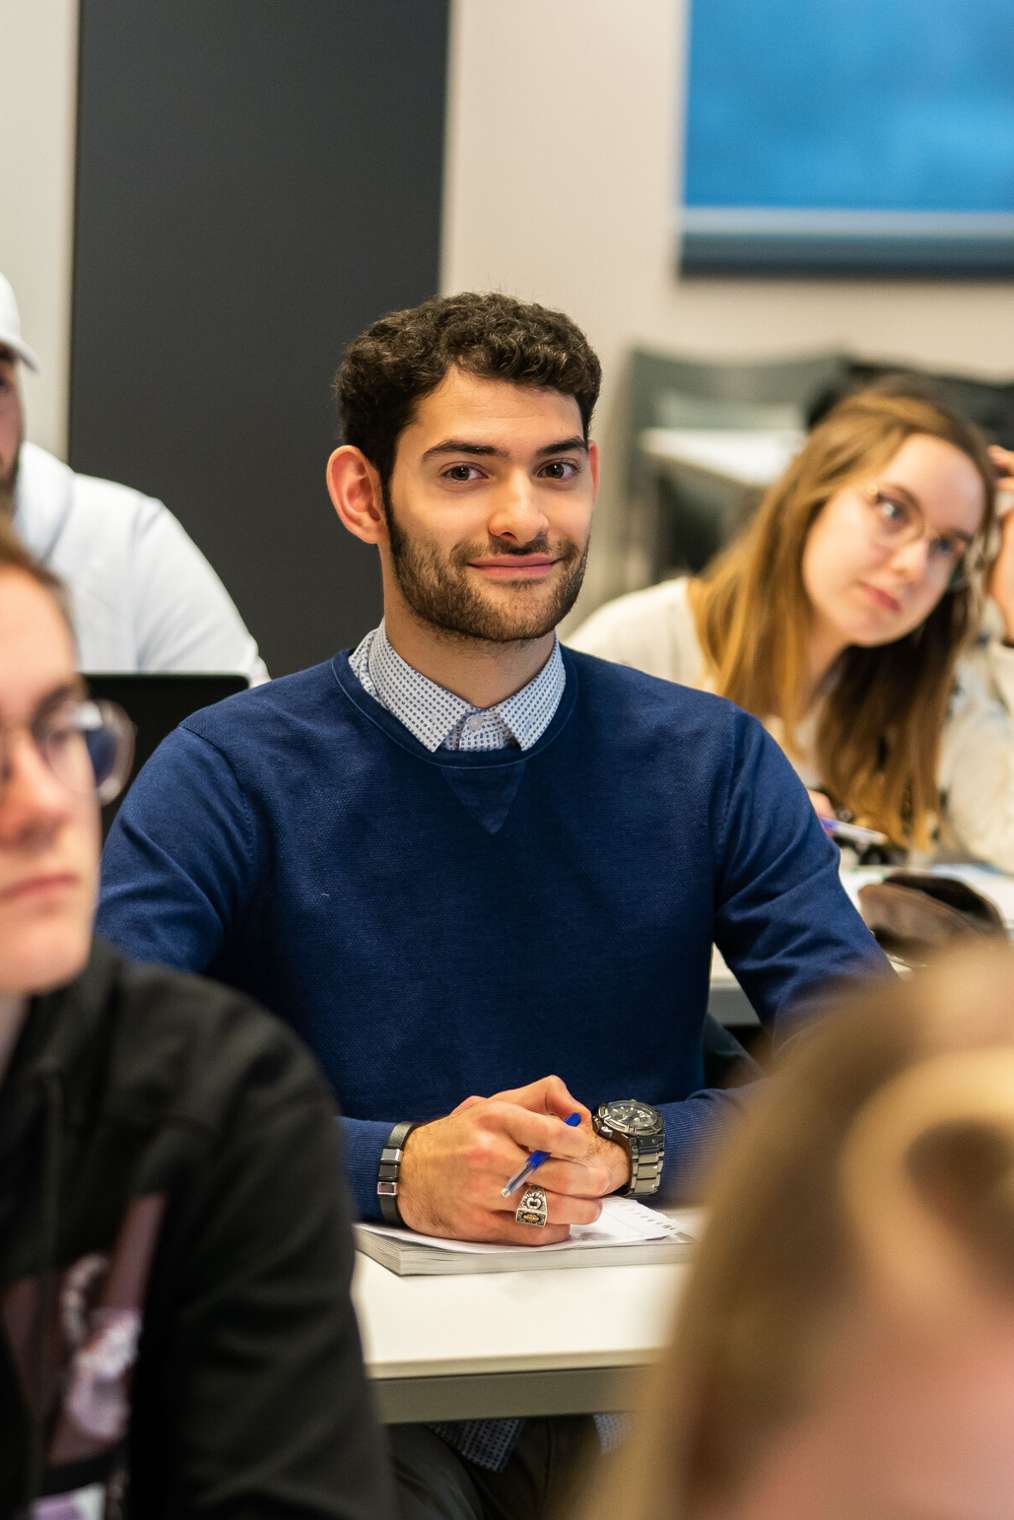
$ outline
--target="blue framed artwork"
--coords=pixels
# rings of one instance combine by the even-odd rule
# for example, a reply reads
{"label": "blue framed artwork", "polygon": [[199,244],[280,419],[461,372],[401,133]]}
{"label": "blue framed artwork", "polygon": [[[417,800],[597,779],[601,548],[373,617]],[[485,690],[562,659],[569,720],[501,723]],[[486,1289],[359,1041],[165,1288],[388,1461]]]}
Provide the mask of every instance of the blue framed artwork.
{"label": "blue framed artwork", "polygon": [[1014,275],[1014,0],[691,0],[685,151],[680,212],[681,263],[685,273],[800,273]]}

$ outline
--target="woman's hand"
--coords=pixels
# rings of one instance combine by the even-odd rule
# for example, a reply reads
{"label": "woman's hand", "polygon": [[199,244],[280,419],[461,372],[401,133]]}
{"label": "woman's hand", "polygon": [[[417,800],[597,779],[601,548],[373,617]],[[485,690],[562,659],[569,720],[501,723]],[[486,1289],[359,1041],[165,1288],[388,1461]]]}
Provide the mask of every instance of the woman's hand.
{"label": "woman's hand", "polygon": [[829,798],[824,793],[813,790],[808,790],[808,795],[818,815],[827,818],[835,818],[835,813]]}
{"label": "woman's hand", "polygon": [[1000,490],[1014,491],[1014,450],[1007,449],[1000,445],[990,445],[988,451],[998,474],[998,486]]}
{"label": "woman's hand", "polygon": [[[1005,642],[1014,643],[1014,510],[1008,510],[1000,518],[1001,539],[999,552],[990,570],[988,585],[989,594],[997,604],[1003,618]],[[999,491],[1014,494],[1014,452],[994,444],[988,451],[997,471]]]}

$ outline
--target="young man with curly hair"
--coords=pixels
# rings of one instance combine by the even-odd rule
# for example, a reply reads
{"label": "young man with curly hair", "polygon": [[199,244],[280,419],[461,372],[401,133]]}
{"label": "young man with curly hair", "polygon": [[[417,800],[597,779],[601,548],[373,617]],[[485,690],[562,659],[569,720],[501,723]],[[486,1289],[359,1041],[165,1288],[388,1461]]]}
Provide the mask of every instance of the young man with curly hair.
{"label": "young man with curly hair", "polygon": [[[108,935],[144,958],[202,970],[255,993],[315,1048],[341,1101],[351,1184],[363,1218],[398,1220],[424,1233],[539,1246],[597,1218],[606,1195],[677,1187],[733,1099],[706,1087],[702,1046],[712,947],[717,942],[769,1025],[828,980],[879,965],[879,954],[838,884],[837,857],[787,762],[755,721],[725,702],[562,649],[555,632],[581,587],[600,466],[590,431],[600,367],[583,333],[564,315],[499,294],[459,294],[384,317],[350,345],[335,381],[345,440],[327,462],[329,492],[344,528],[378,551],[385,617],[353,650],[188,719],[150,762],[119,815],[107,848],[102,922]],[[406,1516],[538,1515],[558,1500],[577,1463],[591,1419],[468,1422],[396,1430],[393,1445]],[[553,1153],[521,1203],[501,1188],[535,1148]]]}

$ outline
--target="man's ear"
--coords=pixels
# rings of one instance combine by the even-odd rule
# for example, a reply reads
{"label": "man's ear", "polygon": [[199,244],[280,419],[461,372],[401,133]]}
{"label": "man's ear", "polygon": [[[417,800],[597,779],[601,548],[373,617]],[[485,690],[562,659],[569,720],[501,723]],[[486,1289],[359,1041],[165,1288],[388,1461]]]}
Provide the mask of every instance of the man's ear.
{"label": "man's ear", "polygon": [[376,544],[386,540],[387,532],[380,478],[376,469],[359,449],[351,445],[343,445],[332,453],[326,466],[326,477],[329,494],[339,519],[348,531],[366,543]]}

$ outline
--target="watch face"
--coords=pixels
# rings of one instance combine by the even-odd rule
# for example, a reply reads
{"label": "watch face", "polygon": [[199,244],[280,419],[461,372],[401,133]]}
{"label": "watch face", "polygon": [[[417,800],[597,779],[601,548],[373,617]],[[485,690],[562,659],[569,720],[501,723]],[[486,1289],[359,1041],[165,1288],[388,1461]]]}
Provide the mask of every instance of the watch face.
{"label": "watch face", "polygon": [[659,1116],[656,1110],[649,1105],[632,1099],[609,1102],[600,1109],[600,1114],[613,1128],[622,1133],[632,1135],[643,1135],[656,1133],[659,1128]]}

